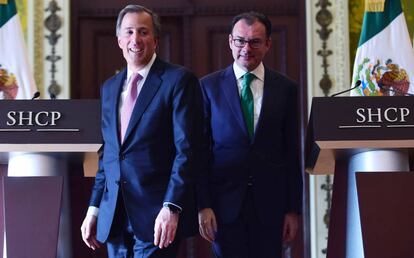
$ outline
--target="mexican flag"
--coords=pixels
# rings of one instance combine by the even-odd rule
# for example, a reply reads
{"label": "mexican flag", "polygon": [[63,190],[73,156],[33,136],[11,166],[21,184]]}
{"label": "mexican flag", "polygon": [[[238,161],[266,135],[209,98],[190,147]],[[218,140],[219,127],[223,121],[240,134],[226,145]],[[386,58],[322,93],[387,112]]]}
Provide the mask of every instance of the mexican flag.
{"label": "mexican flag", "polygon": [[410,94],[414,94],[414,85],[410,82],[414,82],[414,54],[400,0],[366,0],[365,11],[359,45],[356,54],[353,71],[352,81],[352,85],[356,85],[357,81],[361,81],[361,85],[357,88],[351,91],[351,96],[393,96]]}
{"label": "mexican flag", "polygon": [[0,99],[30,99],[36,91],[36,88],[33,76],[28,62],[26,49],[23,36],[19,17],[17,13],[15,2],[14,0],[0,0]]}

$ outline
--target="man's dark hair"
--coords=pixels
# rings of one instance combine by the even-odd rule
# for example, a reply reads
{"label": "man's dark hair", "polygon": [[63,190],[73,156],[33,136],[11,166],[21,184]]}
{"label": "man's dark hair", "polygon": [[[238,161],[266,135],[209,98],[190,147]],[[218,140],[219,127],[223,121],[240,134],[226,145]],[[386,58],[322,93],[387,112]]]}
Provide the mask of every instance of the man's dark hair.
{"label": "man's dark hair", "polygon": [[230,34],[232,34],[235,25],[238,21],[243,20],[249,25],[251,25],[255,22],[258,21],[264,25],[266,30],[266,34],[267,38],[269,38],[271,34],[272,26],[270,21],[267,16],[263,14],[258,12],[251,11],[249,12],[241,13],[233,18],[230,27]]}
{"label": "man's dark hair", "polygon": [[119,36],[120,34],[121,27],[122,21],[124,17],[127,13],[136,13],[145,12],[149,14],[151,16],[153,24],[154,30],[154,35],[157,39],[160,35],[161,31],[161,26],[158,15],[151,10],[143,6],[139,5],[127,5],[126,7],[122,9],[118,15],[117,21],[116,24],[116,35]]}

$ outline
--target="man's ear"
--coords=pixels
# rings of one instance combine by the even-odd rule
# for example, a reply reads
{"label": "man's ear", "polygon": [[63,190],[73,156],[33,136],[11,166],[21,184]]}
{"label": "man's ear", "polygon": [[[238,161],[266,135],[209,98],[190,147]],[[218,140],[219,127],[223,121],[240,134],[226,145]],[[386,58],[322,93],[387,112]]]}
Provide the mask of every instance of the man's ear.
{"label": "man's ear", "polygon": [[118,36],[117,39],[118,45],[122,50],[121,40]]}
{"label": "man's ear", "polygon": [[154,52],[158,47],[159,41],[159,37],[155,37],[154,39],[155,45],[154,43],[155,48],[154,46]]}
{"label": "man's ear", "polygon": [[269,38],[266,40],[266,45],[268,49],[271,47],[272,42],[271,37],[267,37]]}

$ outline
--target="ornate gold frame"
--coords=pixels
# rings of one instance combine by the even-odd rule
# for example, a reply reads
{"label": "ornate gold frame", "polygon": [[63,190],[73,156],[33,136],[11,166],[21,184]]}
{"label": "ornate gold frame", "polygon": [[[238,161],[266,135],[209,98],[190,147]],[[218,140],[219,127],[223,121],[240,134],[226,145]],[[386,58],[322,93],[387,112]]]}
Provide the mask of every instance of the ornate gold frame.
{"label": "ornate gold frame", "polygon": [[[33,69],[34,77],[38,90],[42,92],[44,87],[44,46],[43,48],[44,33],[43,29],[44,27],[43,23],[44,17],[44,0],[36,0],[35,4],[34,1],[22,0],[16,0],[16,6],[18,10],[19,17],[22,25],[22,29],[26,42],[33,40],[34,45],[33,54]],[[33,27],[34,31],[32,40],[28,38],[28,22],[33,22],[34,26]],[[29,21],[29,9],[28,2],[33,5],[33,21]]]}
{"label": "ornate gold frame", "polygon": [[44,17],[44,0],[36,0],[37,4],[34,7],[34,53],[34,78],[39,91],[44,93],[44,49],[43,45],[44,37],[44,30],[43,32],[44,24],[43,25]]}

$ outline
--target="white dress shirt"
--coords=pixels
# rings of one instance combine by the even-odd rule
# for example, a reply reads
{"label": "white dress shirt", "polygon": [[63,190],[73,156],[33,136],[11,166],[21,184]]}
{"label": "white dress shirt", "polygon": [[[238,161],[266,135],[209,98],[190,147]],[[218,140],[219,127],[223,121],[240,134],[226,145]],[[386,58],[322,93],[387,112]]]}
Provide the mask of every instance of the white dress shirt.
{"label": "white dress shirt", "polygon": [[[249,72],[256,76],[252,81],[250,85],[251,90],[253,95],[254,111],[253,109],[254,119],[254,131],[256,128],[260,114],[261,109],[262,105],[263,94],[264,84],[264,66],[262,61],[255,69]],[[248,72],[239,67],[234,61],[233,68],[237,82],[239,94],[241,97],[243,75]]]}
{"label": "white dress shirt", "polygon": [[138,82],[136,86],[137,88],[137,98],[139,95],[143,85],[147,78],[149,72],[155,60],[156,56],[155,52],[147,65],[140,70],[138,71],[131,71],[129,68],[127,71],[127,76],[123,86],[120,98],[118,109],[118,121],[121,121],[120,118],[121,109],[130,86],[130,81],[133,73],[135,72],[139,73],[142,77],[142,79]]}

